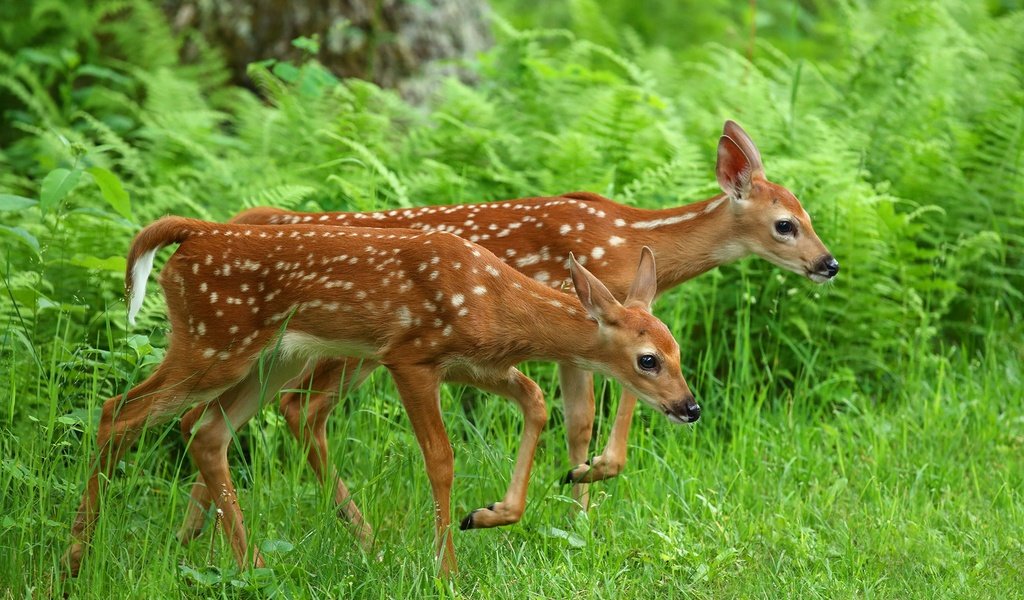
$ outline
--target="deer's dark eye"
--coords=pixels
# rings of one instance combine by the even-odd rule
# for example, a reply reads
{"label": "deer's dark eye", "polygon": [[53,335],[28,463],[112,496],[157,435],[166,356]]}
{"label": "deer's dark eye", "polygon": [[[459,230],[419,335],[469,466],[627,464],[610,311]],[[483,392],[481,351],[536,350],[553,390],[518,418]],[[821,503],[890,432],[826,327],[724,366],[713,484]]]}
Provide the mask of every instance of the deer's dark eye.
{"label": "deer's dark eye", "polygon": [[637,364],[640,369],[653,372],[658,370],[659,364],[657,357],[652,354],[645,354],[637,357]]}
{"label": "deer's dark eye", "polygon": [[775,228],[778,234],[783,235],[790,235],[795,231],[795,227],[793,222],[786,219],[776,221]]}

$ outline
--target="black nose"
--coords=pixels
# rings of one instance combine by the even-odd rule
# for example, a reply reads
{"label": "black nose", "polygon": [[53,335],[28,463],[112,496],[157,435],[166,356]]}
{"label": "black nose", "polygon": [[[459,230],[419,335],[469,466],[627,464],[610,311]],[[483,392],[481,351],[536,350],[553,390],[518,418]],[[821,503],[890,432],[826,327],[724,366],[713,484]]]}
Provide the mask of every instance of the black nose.
{"label": "black nose", "polygon": [[825,274],[830,278],[835,277],[840,270],[840,266],[837,260],[830,254],[823,256],[819,263],[819,270]]}
{"label": "black nose", "polygon": [[692,422],[697,421],[700,417],[701,411],[700,406],[696,403],[695,399],[692,397],[685,402],[685,413],[687,418]]}

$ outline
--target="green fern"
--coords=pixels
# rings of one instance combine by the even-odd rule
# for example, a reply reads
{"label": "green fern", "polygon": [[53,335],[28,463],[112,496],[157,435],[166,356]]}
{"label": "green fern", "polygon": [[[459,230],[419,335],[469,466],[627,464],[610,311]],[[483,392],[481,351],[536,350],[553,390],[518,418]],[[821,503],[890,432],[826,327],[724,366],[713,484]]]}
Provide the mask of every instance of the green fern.
{"label": "green fern", "polygon": [[[994,18],[976,6],[921,1],[842,5],[843,34],[834,36],[834,59],[822,60],[776,39],[689,46],[686,51],[645,46],[650,27],[638,16],[622,31],[606,28],[621,6],[574,3],[578,29],[519,30],[498,19],[498,45],[479,59],[477,85],[446,81],[429,107],[410,107],[394,93],[360,81],[339,81],[313,60],[299,65],[258,64],[248,70],[259,92],[221,87],[224,65],[209,48],[197,65],[179,65],[174,58],[178,43],[151,6],[138,3],[39,3],[37,29],[3,39],[36,44],[36,53],[3,50],[0,105],[13,120],[0,156],[2,190],[32,197],[44,175],[55,167],[106,165],[122,177],[141,222],[169,213],[224,220],[245,206],[268,204],[301,209],[364,210],[424,203],[476,201],[589,189],[641,207],[676,205],[715,195],[715,147],[724,118],[738,119],[759,143],[769,177],[793,190],[811,214],[818,232],[844,265],[836,284],[818,289],[761,261],[745,261],[689,283],[666,296],[688,350],[743,340],[757,347],[766,375],[724,360],[706,367],[709,375],[783,389],[801,377],[837,377],[838,384],[869,393],[894,385],[893,370],[921,368],[918,348],[977,343],[997,323],[1019,323],[1024,274],[1022,149],[1024,130],[1024,16],[1018,11]],[[41,242],[41,261],[8,254],[11,271],[32,273],[38,285],[61,280],[43,295],[69,305],[119,306],[119,275],[76,265],[75,256],[121,256],[133,231],[108,213],[97,190],[80,183],[57,215],[0,214],[0,224],[19,226]],[[104,340],[98,333],[121,315],[104,318],[69,317],[84,339]],[[81,57],[82,67],[67,68],[44,28]],[[160,306],[148,302],[141,319],[149,330],[162,327]],[[52,332],[59,311],[31,312],[34,325]],[[102,50],[72,24],[110,35],[112,46]],[[714,26],[713,8],[693,16]],[[809,349],[823,344],[835,351],[813,357]],[[75,85],[89,93],[62,94]],[[829,19],[825,11],[800,18]]]}

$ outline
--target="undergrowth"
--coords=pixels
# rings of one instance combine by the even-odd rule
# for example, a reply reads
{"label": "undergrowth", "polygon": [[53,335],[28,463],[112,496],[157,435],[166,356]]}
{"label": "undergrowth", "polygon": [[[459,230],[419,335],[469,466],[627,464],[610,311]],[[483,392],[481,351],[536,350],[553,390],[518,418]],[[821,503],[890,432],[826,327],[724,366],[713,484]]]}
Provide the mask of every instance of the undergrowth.
{"label": "undergrowth", "polygon": [[[619,5],[576,0],[537,18],[552,28],[517,28],[498,18],[498,44],[476,61],[477,85],[447,81],[426,106],[412,106],[367,82],[334,78],[314,61],[254,63],[249,70],[258,92],[226,85],[226,69],[211,47],[187,65],[176,58],[182,41],[148,2],[43,2],[24,15],[13,2],[0,7],[0,271],[0,369],[0,513],[0,592],[46,596],[62,586],[54,574],[84,477],[100,403],[146,375],[161,357],[166,334],[163,304],[152,292],[134,329],[127,326],[122,292],[125,249],[139,226],[167,213],[223,220],[245,207],[264,204],[307,210],[356,210],[485,200],[589,190],[641,207],[673,206],[714,195],[714,150],[723,120],[737,119],[758,143],[770,178],[795,192],[844,270],[833,284],[820,288],[757,259],[726,266],[663,295],[655,308],[681,340],[686,374],[702,399],[706,419],[683,433],[640,409],[626,475],[601,487],[591,514],[566,525],[568,499],[553,482],[565,466],[557,387],[549,365],[531,365],[553,406],[524,526],[457,537],[465,578],[451,585],[433,582],[428,558],[430,497],[416,447],[387,380],[380,376],[347,402],[332,425],[332,443],[382,536],[383,559],[357,554],[332,516],[328,495],[311,483],[278,415],[268,409],[240,440],[239,480],[256,535],[282,556],[267,573],[232,572],[218,540],[182,551],[170,535],[183,510],[190,468],[173,431],[154,431],[125,464],[106,501],[124,511],[106,511],[79,594],[145,595],[175,585],[186,595],[258,594],[273,588],[293,595],[516,594],[519,582],[542,595],[579,595],[599,581],[608,595],[680,590],[695,595],[888,595],[935,585],[952,595],[995,595],[1019,574],[1020,482],[1024,175],[1024,12],[949,1],[846,3],[793,14],[748,40],[745,26],[710,43],[668,41],[651,29],[658,10],[635,20]],[[513,409],[454,388],[445,401],[457,455],[459,511],[501,492],[520,423]],[[789,15],[782,3],[766,3],[765,14]]]}

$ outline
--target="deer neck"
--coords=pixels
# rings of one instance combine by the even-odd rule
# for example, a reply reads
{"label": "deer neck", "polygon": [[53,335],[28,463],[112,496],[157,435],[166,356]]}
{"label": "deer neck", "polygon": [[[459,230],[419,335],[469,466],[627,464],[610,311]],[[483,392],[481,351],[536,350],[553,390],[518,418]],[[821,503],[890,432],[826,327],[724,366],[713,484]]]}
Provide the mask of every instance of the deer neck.
{"label": "deer neck", "polygon": [[591,318],[575,296],[557,291],[523,277],[520,299],[504,302],[500,310],[495,312],[495,333],[491,338],[511,361],[516,363],[528,360],[543,360],[569,364],[593,370],[600,362],[602,355],[600,349],[599,328],[597,322]]}
{"label": "deer neck", "polygon": [[652,249],[657,259],[659,291],[663,291],[706,272],[718,266],[735,261],[749,253],[747,247],[736,234],[737,223],[734,207],[724,194],[709,199],[679,207],[661,210],[638,210],[626,227],[635,231],[637,239]]}

